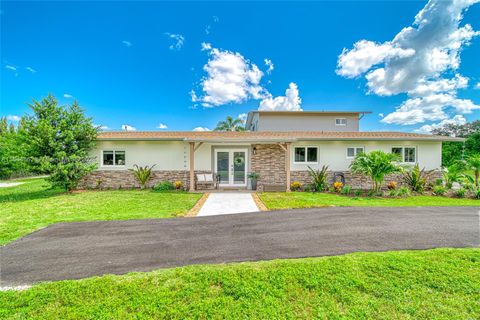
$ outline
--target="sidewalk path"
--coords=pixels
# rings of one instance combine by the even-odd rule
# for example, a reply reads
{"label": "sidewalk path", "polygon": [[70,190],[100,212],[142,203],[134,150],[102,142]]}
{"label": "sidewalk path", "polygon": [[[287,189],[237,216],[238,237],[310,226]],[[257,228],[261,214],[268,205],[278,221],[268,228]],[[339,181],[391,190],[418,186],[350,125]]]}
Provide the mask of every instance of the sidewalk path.
{"label": "sidewalk path", "polygon": [[225,214],[230,214],[251,212],[255,212],[260,211],[253,199],[250,193],[211,193],[207,199],[203,206],[200,210],[197,216],[207,216]]}

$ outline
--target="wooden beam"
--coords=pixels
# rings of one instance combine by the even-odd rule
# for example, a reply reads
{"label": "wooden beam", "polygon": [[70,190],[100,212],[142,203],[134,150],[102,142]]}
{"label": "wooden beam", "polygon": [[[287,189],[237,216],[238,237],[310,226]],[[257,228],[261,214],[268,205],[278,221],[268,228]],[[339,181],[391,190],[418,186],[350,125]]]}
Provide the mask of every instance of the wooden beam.
{"label": "wooden beam", "polygon": [[287,150],[285,146],[281,143],[277,144],[286,152]]}
{"label": "wooden beam", "polygon": [[190,180],[190,186],[189,190],[190,192],[195,191],[195,183],[194,164],[194,158],[195,146],[195,142],[189,142],[190,146],[189,158]]}
{"label": "wooden beam", "polygon": [[199,144],[195,147],[194,151],[196,152],[201,146],[202,144],[203,146],[203,142],[199,142]]}
{"label": "wooden beam", "polygon": [[291,144],[292,143],[288,142],[286,144],[285,154],[285,158],[286,182],[287,186],[286,187],[286,191],[289,192],[291,191],[290,187],[291,183],[290,161],[291,157]]}

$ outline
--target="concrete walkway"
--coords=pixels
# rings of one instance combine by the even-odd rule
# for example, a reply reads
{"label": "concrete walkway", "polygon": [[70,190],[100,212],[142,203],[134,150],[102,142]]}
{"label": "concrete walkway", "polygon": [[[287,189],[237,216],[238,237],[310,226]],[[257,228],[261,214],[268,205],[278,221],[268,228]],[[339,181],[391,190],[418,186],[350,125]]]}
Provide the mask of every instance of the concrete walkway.
{"label": "concrete walkway", "polygon": [[206,201],[200,210],[197,216],[208,216],[226,214],[231,214],[251,212],[255,212],[260,211],[253,199],[250,193],[229,193],[214,193],[210,194]]}

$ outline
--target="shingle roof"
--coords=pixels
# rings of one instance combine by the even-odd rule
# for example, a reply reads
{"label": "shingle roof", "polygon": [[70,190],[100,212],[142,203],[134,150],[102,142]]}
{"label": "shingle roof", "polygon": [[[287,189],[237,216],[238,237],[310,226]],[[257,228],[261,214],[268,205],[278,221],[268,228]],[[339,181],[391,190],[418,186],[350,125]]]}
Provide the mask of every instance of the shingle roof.
{"label": "shingle roof", "polygon": [[220,132],[214,131],[204,132],[182,131],[113,131],[111,132],[101,132],[98,136],[98,140],[173,140],[196,141],[222,141],[243,142],[258,141],[256,142],[283,141],[314,140],[412,140],[435,141],[465,141],[461,138],[457,138],[424,134],[397,132],[334,132],[314,131],[298,132],[300,131],[288,132],[263,132],[259,131],[251,132]]}

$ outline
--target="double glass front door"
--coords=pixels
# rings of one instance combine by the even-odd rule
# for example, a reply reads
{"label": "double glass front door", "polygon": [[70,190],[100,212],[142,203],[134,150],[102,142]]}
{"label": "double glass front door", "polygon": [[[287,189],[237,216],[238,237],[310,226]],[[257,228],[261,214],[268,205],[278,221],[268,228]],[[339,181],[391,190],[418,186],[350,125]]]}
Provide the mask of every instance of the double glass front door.
{"label": "double glass front door", "polygon": [[221,149],[215,151],[215,171],[218,176],[220,181],[220,185],[225,186],[247,186],[247,149]]}

